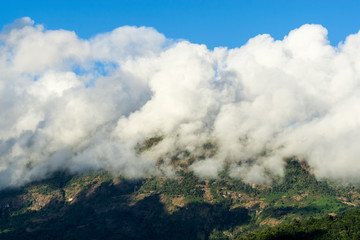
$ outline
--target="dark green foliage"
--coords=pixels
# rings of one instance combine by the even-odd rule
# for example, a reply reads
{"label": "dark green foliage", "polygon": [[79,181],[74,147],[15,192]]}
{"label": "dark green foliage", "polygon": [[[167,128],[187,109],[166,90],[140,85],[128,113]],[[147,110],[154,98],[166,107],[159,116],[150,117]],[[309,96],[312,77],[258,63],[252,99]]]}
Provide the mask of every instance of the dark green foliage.
{"label": "dark green foliage", "polygon": [[177,179],[167,179],[163,184],[161,191],[162,192],[167,195],[174,196],[178,195],[182,195],[186,197],[190,200],[202,200],[203,194],[203,190],[199,187],[200,181],[198,177],[197,177],[192,173],[184,173],[183,177],[181,180]]}
{"label": "dark green foliage", "polygon": [[155,178],[149,179],[143,184],[139,190],[141,192],[145,192],[162,193],[166,195],[175,197],[178,196],[185,196],[188,200],[192,201],[196,200],[201,201],[203,197],[203,190],[199,185],[202,183],[199,178],[192,173],[183,173],[183,177],[175,179],[169,178],[164,180],[160,182],[159,179]]}
{"label": "dark green foliage", "polygon": [[7,189],[0,191],[0,199],[2,199],[11,198],[16,196],[24,192],[24,189],[22,188],[9,188],[11,189]]}
{"label": "dark green foliage", "polygon": [[302,221],[295,220],[290,223],[284,224],[274,227],[265,229],[261,231],[249,234],[240,239],[253,240],[260,240],[301,239],[315,239],[319,240],[336,239],[360,239],[360,210],[352,210],[343,215],[333,216],[328,215],[328,216],[316,219],[312,218]]}
{"label": "dark green foliage", "polygon": [[301,166],[300,162],[296,160],[291,159],[287,160],[287,164],[285,168],[285,175],[283,179],[275,179],[271,187],[268,192],[272,193],[294,191],[300,191],[305,189],[314,192],[324,194],[334,195],[336,193],[335,189],[330,188],[327,182],[318,181],[313,174],[311,174]]}
{"label": "dark green foliage", "polygon": [[188,204],[183,208],[171,215],[164,210],[164,206],[160,201],[159,195],[152,195],[138,202],[133,206],[128,206],[128,195],[124,195],[118,192],[109,185],[104,185],[92,198],[88,199],[85,198],[78,202],[64,207],[59,214],[43,221],[34,222],[28,220],[33,219],[42,219],[46,216],[49,209],[44,209],[38,212],[27,212],[12,219],[10,225],[16,224],[16,228],[11,231],[7,232],[1,234],[2,239],[198,239],[203,237],[207,238],[214,228],[222,229],[237,225],[245,224],[249,219],[246,209],[240,208],[231,210],[226,207],[204,203],[192,203]]}

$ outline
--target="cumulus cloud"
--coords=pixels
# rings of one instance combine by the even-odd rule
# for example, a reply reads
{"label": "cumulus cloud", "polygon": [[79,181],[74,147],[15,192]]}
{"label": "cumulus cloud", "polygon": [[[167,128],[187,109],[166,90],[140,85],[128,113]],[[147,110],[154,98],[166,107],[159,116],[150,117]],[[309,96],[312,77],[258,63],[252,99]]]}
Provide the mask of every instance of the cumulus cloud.
{"label": "cumulus cloud", "polygon": [[[73,32],[62,30],[47,30],[26,16],[5,27],[0,34],[0,187],[15,186],[46,177],[59,170],[78,172],[91,169],[105,169],[130,177],[164,174],[170,176],[176,175],[177,167],[173,163],[174,156],[185,159],[189,155],[200,156],[208,154],[203,148],[205,143],[212,142],[216,149],[210,156],[192,158],[189,169],[201,177],[216,177],[226,166],[230,166],[230,176],[252,183],[268,182],[271,175],[282,175],[284,163],[283,158],[294,156],[307,161],[317,177],[325,177],[359,182],[360,152],[356,142],[360,139],[360,86],[360,33],[351,35],[336,47],[330,45],[327,39],[327,30],[319,25],[305,25],[292,31],[281,40],[275,40],[267,34],[255,36],[244,45],[234,49],[220,48],[209,50],[206,46],[168,39],[153,28],[124,26],[107,33],[100,34],[90,39],[81,39]],[[162,141],[147,151],[139,152],[137,146],[153,136],[162,136]]]}
{"label": "cumulus cloud", "polygon": [[222,168],[222,163],[215,159],[207,159],[205,160],[201,160],[196,162],[190,166],[190,169],[194,171],[195,174],[203,178],[215,178],[218,176],[219,170],[220,169]]}

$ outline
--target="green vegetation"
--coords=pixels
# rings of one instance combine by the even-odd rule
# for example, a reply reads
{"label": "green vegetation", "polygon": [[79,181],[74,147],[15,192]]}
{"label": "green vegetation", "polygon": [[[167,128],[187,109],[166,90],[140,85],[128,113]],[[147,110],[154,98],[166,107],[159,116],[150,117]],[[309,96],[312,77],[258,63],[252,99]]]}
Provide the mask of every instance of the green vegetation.
{"label": "green vegetation", "polygon": [[140,144],[138,144],[136,148],[137,152],[139,152],[140,153],[145,151],[156,145],[163,140],[163,136],[155,136],[157,137],[152,137],[148,139],[146,139],[144,143]]}
{"label": "green vegetation", "polygon": [[[360,214],[357,208],[360,203],[360,192],[357,186],[345,186],[318,180],[310,173],[306,164],[293,160],[288,160],[283,178],[273,178],[273,185],[249,185],[238,179],[229,178],[226,170],[216,179],[200,179],[188,170],[179,171],[177,178],[153,177],[136,180],[130,180],[114,176],[104,171],[72,175],[65,173],[57,173],[51,178],[30,184],[20,189],[8,189],[0,192],[0,239],[7,239],[135,239],[343,239],[359,239],[358,230]],[[207,143],[203,146],[205,155],[214,150],[214,145]],[[179,160],[196,158],[187,153],[180,152]],[[150,148],[159,142],[162,138],[155,138],[145,144]]]}
{"label": "green vegetation", "polygon": [[142,187],[142,190],[153,191],[166,194],[167,195],[171,195],[176,196],[183,195],[196,198],[202,198],[203,192],[198,185],[202,182],[194,174],[190,172],[191,173],[184,173],[182,177],[175,179],[169,178],[165,178],[160,183],[157,178],[153,178],[146,181]]}
{"label": "green vegetation", "polygon": [[260,240],[291,239],[315,239],[319,240],[338,239],[360,239],[360,210],[353,210],[341,215],[334,216],[330,215],[320,218],[316,218],[310,217],[309,219],[302,221],[294,220],[290,223],[282,224],[278,226],[251,233],[241,238],[244,240]]}

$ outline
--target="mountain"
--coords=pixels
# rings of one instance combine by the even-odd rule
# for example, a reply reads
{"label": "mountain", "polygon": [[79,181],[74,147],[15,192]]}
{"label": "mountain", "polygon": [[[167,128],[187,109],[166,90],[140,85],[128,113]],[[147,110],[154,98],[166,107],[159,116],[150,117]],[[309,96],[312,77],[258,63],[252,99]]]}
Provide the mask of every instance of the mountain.
{"label": "mountain", "polygon": [[319,240],[336,239],[360,239],[360,211],[357,209],[345,213],[345,214],[338,215],[330,214],[321,218],[316,218],[310,217],[309,219],[301,221],[296,220],[296,219],[289,223],[282,224],[278,226],[266,228],[266,229],[252,233],[250,233],[240,238],[244,240],[250,240],[271,239],[275,240],[286,239],[315,239]]}
{"label": "mountain", "polygon": [[[272,185],[252,185],[228,177],[226,171],[217,179],[200,179],[189,171],[182,171],[179,178],[154,177],[132,180],[114,176],[105,171],[91,172],[76,175],[60,172],[48,179],[19,188],[0,191],[0,239],[240,239],[290,239],[278,237],[272,238],[267,236],[275,236],[273,232],[285,232],[283,236],[289,236],[287,229],[299,225],[303,229],[312,224],[320,226],[312,228],[316,233],[323,231],[328,221],[335,221],[338,225],[340,220],[348,216],[342,214],[358,207],[360,203],[360,188],[350,185],[346,186],[316,179],[305,164],[294,159],[289,159],[286,163],[284,178],[274,178]],[[357,217],[359,212],[354,210],[349,216]],[[308,232],[294,230],[305,236]],[[318,218],[325,215],[332,217]],[[278,226],[272,229],[268,226]]]}

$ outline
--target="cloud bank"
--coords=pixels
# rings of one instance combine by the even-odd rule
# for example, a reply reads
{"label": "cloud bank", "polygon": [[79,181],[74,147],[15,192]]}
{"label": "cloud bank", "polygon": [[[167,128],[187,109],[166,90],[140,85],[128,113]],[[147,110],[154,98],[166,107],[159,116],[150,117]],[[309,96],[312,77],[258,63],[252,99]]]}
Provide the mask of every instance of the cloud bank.
{"label": "cloud bank", "polygon": [[[281,176],[284,163],[283,158],[294,156],[307,161],[317,177],[351,181],[359,181],[360,160],[360,33],[348,36],[344,42],[333,48],[327,39],[327,30],[319,25],[305,25],[292,31],[282,40],[276,40],[266,34],[256,36],[239,48],[229,49],[221,47],[210,50],[206,46],[168,39],[153,28],[124,26],[107,33],[100,34],[88,40],[81,39],[73,32],[62,30],[45,30],[42,25],[37,25],[29,18],[25,17],[4,28],[0,35],[0,188],[21,185],[34,180],[44,178],[59,170],[78,172],[93,169],[106,169],[130,177],[141,177],[151,175],[175,175],[175,170],[169,158],[180,149],[192,153],[201,151],[203,144],[210,141],[216,145],[216,153],[203,159],[197,159],[188,167],[201,177],[216,177],[226,166],[230,166],[230,175],[251,183],[268,182],[265,172]],[[149,150],[139,154],[135,149],[138,144],[154,136],[163,136],[163,140]]]}

